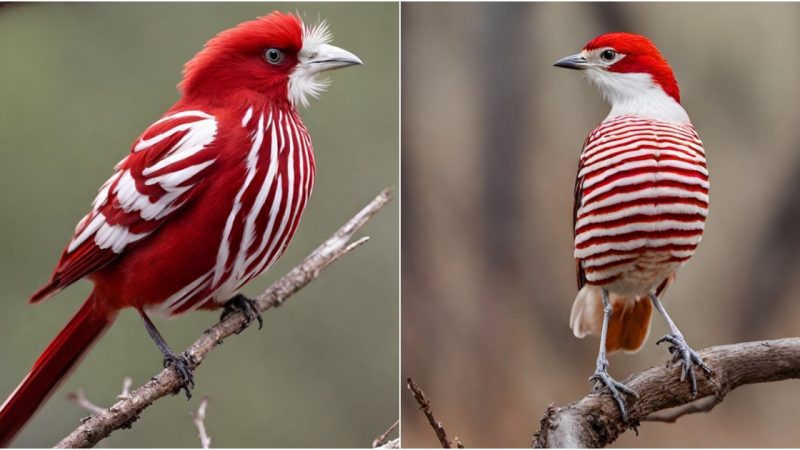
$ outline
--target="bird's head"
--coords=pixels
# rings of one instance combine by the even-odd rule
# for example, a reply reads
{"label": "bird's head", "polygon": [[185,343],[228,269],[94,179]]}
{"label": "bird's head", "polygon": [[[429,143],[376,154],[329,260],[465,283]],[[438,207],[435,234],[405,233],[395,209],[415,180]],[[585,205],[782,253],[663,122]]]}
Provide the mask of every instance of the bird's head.
{"label": "bird's head", "polygon": [[612,104],[634,102],[645,96],[657,96],[661,92],[679,104],[680,100],[679,89],[671,68],[652,41],[643,36],[629,33],[610,33],[601,35],[589,41],[580,53],[560,59],[554,65],[558,67],[582,70]]}
{"label": "bird's head", "polygon": [[178,88],[187,96],[202,96],[227,99],[260,97],[270,101],[307,105],[309,97],[317,97],[330,83],[326,80],[318,80],[317,76],[320,72],[363,63],[357,56],[343,49],[330,45],[331,35],[324,21],[314,26],[306,26],[298,16],[277,12],[243,23],[220,33],[209,41],[201,51],[185,65],[183,79]]}

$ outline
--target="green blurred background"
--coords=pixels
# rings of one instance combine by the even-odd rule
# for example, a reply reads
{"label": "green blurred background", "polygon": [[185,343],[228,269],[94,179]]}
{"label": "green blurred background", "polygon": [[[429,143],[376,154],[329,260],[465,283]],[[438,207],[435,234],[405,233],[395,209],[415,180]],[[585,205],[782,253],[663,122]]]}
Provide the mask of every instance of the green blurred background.
{"label": "green blurred background", "polygon": [[[182,67],[215,33],[276,9],[301,13],[309,23],[326,18],[334,34],[334,44],[355,52],[365,65],[328,74],[333,86],[301,113],[315,143],[318,182],[292,245],[277,265],[243,290],[254,295],[285,273],[386,186],[398,184],[398,4],[232,3],[140,4],[6,4],[0,8],[0,215],[0,284],[5,291],[0,322],[0,395],[3,399],[25,375],[35,359],[88,295],[90,283],[80,282],[48,302],[34,307],[26,304],[27,298],[50,274],[73,229],[116,162],[126,155],[134,139],[175,101]],[[117,431],[101,447],[198,447],[199,441],[189,414],[208,395],[207,427],[214,447],[366,447],[398,417],[398,204],[394,201],[362,231],[373,239],[335,264],[282,307],[264,314],[264,330],[251,329],[226,341],[197,371],[195,397],[188,403],[183,395],[167,398],[145,411],[132,430]],[[127,375],[139,386],[160,369],[161,358],[134,311],[128,309],[15,441],[14,446],[48,447],[72,430],[87,413],[64,397],[80,387],[98,405],[111,405]],[[183,349],[217,319],[217,313],[197,313],[155,322],[174,349]]]}
{"label": "green blurred background", "polygon": [[[579,52],[587,40],[607,31],[632,31],[651,37],[674,67],[686,109],[705,144],[711,176],[711,206],[705,236],[694,258],[683,269],[665,297],[665,306],[695,348],[741,341],[800,335],[800,57],[800,3],[602,3],[402,4],[403,87],[402,180],[402,367],[404,376],[413,376],[429,396],[439,420],[468,447],[528,447],[548,404],[570,403],[588,394],[599,340],[574,338],[567,324],[576,291],[572,235],[573,190],[579,152],[586,134],[610,111],[598,92],[575,72],[551,67],[558,58]],[[628,432],[614,445],[651,447],[710,446],[747,447],[800,446],[797,417],[800,380],[738,388],[711,413],[682,417],[677,424],[644,423],[638,433]],[[649,341],[637,355],[612,355],[610,373],[618,378],[668,360],[666,350],[653,345],[667,330],[661,318],[655,316]],[[403,446],[437,446],[435,436],[409,394],[403,392]]]}

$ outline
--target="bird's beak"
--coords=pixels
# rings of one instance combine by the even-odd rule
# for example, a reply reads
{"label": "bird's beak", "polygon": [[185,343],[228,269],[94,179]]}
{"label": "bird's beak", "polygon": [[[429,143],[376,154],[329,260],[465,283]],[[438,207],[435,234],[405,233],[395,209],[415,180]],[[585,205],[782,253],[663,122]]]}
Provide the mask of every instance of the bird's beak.
{"label": "bird's beak", "polygon": [[553,65],[556,67],[579,70],[585,70],[589,68],[590,64],[583,55],[582,53],[578,53],[580,54],[571,55],[558,60]]}
{"label": "bird's beak", "polygon": [[303,62],[308,68],[309,72],[316,73],[345,67],[355,65],[360,65],[364,63],[354,54],[348,51],[338,47],[326,44],[322,44],[317,47],[313,53],[307,56]]}

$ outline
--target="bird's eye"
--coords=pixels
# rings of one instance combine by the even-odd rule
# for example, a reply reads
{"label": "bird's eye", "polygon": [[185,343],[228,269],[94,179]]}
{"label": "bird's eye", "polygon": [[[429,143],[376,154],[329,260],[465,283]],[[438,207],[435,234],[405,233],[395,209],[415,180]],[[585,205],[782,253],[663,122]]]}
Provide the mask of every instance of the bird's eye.
{"label": "bird's eye", "polygon": [[274,65],[278,65],[282,63],[284,59],[284,54],[281,50],[274,48],[270,48],[264,51],[264,57],[268,63]]}
{"label": "bird's eye", "polygon": [[614,60],[617,54],[614,50],[609,49],[604,51],[603,51],[600,56],[602,60],[609,62]]}

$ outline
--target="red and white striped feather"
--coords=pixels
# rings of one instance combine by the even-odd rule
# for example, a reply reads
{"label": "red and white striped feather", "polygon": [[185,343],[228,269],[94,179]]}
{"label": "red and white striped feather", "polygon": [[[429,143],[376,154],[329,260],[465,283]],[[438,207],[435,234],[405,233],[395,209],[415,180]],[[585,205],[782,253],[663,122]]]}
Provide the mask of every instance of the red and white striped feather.
{"label": "red and white striped feather", "polygon": [[189,283],[181,287],[162,302],[151,306],[150,310],[163,314],[177,314],[200,308],[211,308],[226,301],[243,285],[270,267],[282,255],[295,231],[312,190],[315,170],[313,152],[308,132],[294,109],[270,109],[255,113],[252,107],[241,117],[241,123],[251,140],[241,166],[240,183],[227,213],[224,226],[220,231],[219,246],[212,264]]}
{"label": "red and white striped feather", "polygon": [[574,224],[575,252],[580,288],[584,283],[605,287],[619,294],[646,294],[656,288],[692,256],[701,238],[708,209],[708,175],[702,143],[690,122],[672,123],[631,115],[612,117],[599,125],[587,138],[581,156],[577,180]]}
{"label": "red and white striped feather", "polygon": [[34,302],[48,297],[114,260],[132,244],[148,236],[191,198],[197,187],[211,172],[215,157],[214,153],[207,150],[217,134],[217,123],[214,117],[200,111],[181,111],[165,116],[147,129],[134,144],[131,153],[116,165],[114,174],[102,185],[92,205],[92,210],[80,221],[49,282],[32,297]]}
{"label": "red and white striped feather", "polygon": [[[194,210],[201,214],[218,214],[226,218],[223,227],[202,230],[205,241],[195,245],[214,246],[213,257],[181,264],[181,255],[170,254],[163,266],[180,266],[184,271],[178,278],[191,281],[177,285],[163,284],[168,293],[143,300],[149,311],[170,315],[200,308],[212,308],[228,299],[244,284],[274,264],[284,251],[297,227],[313,186],[315,166],[310,137],[294,108],[267,107],[262,112],[250,107],[236,121],[237,130],[226,129],[223,137],[218,133],[219,119],[203,111],[193,110],[173,111],[155,123],[134,143],[131,153],[116,166],[114,174],[104,183],[93,203],[92,211],[81,220],[49,283],[33,296],[33,300],[38,301],[126,256],[126,251],[160,228],[186,206],[201,186],[221,177],[235,184],[236,194],[213,205],[194,205]],[[161,262],[151,262],[147,270],[159,270]],[[175,237],[173,230],[161,238],[168,242]],[[135,285],[136,275],[130,274],[127,284]]]}

